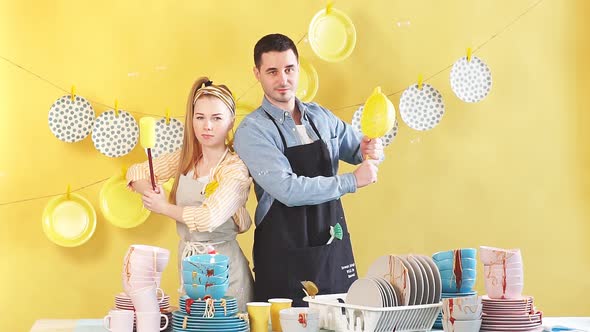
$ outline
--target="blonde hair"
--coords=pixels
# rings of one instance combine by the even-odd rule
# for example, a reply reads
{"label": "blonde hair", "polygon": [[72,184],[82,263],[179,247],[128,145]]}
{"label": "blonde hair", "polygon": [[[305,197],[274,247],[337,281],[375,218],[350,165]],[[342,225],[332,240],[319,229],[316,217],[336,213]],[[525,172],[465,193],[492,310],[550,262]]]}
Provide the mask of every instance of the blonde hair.
{"label": "blonde hair", "polygon": [[[210,98],[214,97],[220,99],[229,109],[232,115],[235,116],[235,101],[231,92],[225,85],[215,85],[210,81],[208,77],[199,77],[193,84],[189,93],[186,108],[183,144],[179,161],[178,169],[173,186],[170,193],[169,200],[171,203],[176,204],[176,194],[181,174],[186,175],[196,164],[202,153],[202,148],[194,133],[193,120],[195,109],[195,103],[200,98]],[[228,147],[233,150],[233,134],[229,140]]]}

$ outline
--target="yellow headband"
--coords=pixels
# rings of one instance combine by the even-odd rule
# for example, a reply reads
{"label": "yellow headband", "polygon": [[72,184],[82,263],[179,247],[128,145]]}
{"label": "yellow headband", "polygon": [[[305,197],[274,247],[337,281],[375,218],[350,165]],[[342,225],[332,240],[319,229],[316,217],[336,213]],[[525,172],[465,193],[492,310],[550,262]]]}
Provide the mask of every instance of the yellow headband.
{"label": "yellow headband", "polygon": [[235,102],[233,96],[226,90],[216,86],[210,85],[198,89],[195,95],[193,102],[193,106],[194,106],[198,98],[204,95],[209,95],[214,96],[220,99],[230,110],[233,116],[235,113]]}

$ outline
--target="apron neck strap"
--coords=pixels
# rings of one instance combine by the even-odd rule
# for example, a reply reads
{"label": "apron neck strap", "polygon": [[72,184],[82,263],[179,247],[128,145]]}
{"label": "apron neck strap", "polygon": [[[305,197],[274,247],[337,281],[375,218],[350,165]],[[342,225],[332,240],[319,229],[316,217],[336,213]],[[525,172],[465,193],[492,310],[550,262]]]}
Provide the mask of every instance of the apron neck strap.
{"label": "apron neck strap", "polygon": [[[282,141],[284,147],[286,150],[287,146],[286,141],[278,125],[271,115],[265,110],[264,112],[265,112],[267,116],[273,123],[277,129]],[[312,128],[320,140],[322,139],[322,138],[318,130],[312,120],[308,117],[307,118]]]}
{"label": "apron neck strap", "polygon": [[[208,182],[211,182],[213,179],[213,177],[218,168],[229,152],[229,148],[226,147],[226,148],[223,154],[217,163],[216,166],[209,170]],[[204,194],[206,186],[203,186],[203,189],[201,190],[201,194]]]}

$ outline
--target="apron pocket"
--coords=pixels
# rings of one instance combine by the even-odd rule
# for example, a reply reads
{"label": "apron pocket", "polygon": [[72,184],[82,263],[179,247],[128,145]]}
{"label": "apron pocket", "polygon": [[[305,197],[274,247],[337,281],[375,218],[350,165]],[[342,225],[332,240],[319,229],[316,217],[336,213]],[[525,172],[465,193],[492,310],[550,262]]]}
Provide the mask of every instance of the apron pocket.
{"label": "apron pocket", "polygon": [[356,278],[356,269],[348,236],[342,240],[337,240],[331,244],[313,247],[287,249],[286,252],[287,271],[289,276],[289,291],[293,299],[302,299],[305,295],[301,281],[312,281],[319,287],[319,294],[330,294],[343,292],[347,292],[349,286]]}

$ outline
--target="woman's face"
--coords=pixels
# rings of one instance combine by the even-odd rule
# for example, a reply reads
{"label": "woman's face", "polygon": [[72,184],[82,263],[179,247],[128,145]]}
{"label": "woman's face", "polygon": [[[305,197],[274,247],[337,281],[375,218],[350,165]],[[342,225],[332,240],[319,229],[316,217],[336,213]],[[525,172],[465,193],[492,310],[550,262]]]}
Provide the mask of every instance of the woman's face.
{"label": "woman's face", "polygon": [[224,146],[226,138],[234,123],[234,119],[230,111],[224,103],[218,98],[210,96],[203,96],[196,100],[193,121],[194,134],[203,147],[217,147]]}

